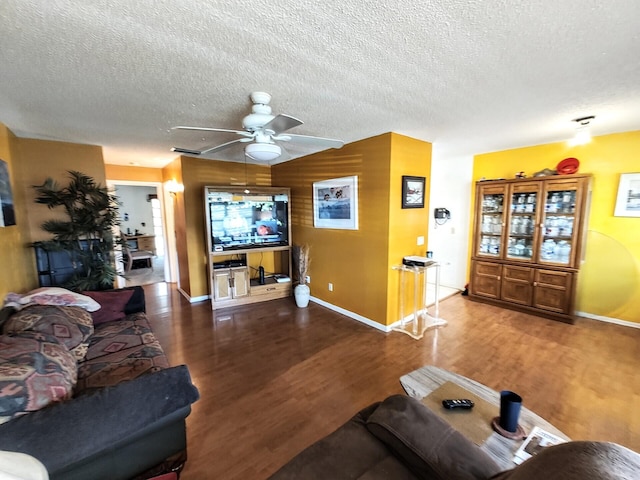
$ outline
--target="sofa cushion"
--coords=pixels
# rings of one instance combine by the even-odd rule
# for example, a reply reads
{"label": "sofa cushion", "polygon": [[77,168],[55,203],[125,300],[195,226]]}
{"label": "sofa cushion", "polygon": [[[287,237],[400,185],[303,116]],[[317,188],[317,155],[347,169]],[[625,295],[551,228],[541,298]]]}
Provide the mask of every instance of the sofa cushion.
{"label": "sofa cushion", "polygon": [[82,360],[86,355],[90,337],[94,330],[91,314],[83,308],[75,306],[32,305],[17,312],[6,321],[3,327],[4,334],[16,333],[26,331],[35,331],[54,336],[70,350],[77,360]]}
{"label": "sofa cushion", "polygon": [[93,299],[100,304],[101,308],[91,313],[94,325],[111,321],[124,319],[126,315],[125,310],[126,306],[132,297],[134,292],[133,289],[122,289],[120,290],[98,291],[87,291],[83,293]]}
{"label": "sofa cushion", "polygon": [[319,480],[330,479],[334,480],[387,478],[397,480],[406,480],[416,478],[409,469],[393,455],[391,451],[381,442],[368,432],[366,426],[366,418],[377,408],[379,402],[364,409],[335,431],[305,449],[270,477],[270,480]]}
{"label": "sofa cushion", "polygon": [[421,479],[463,480],[484,480],[500,471],[499,467],[487,454],[416,399],[401,394],[386,398],[369,418],[366,425],[369,431],[381,441],[392,451]]}
{"label": "sofa cushion", "polygon": [[127,316],[124,320],[99,324],[90,340],[89,350],[85,360],[79,364],[78,381],[76,392],[83,393],[98,388],[114,385],[123,381],[133,379],[143,374],[167,368],[169,364],[162,348],[152,332],[145,314],[139,313]]}
{"label": "sofa cushion", "polygon": [[581,480],[588,479],[611,480],[627,480],[640,478],[640,454],[616,444],[604,442],[575,441],[547,447],[531,458],[515,468],[492,477],[492,480]]}
{"label": "sofa cushion", "polygon": [[125,313],[128,315],[141,312],[144,313],[146,312],[145,298],[145,293],[143,287],[139,286],[132,287],[125,287],[124,290],[131,290],[133,293],[131,298],[125,306]]}
{"label": "sofa cushion", "polygon": [[56,337],[39,332],[28,331],[20,333],[0,336],[0,424],[17,416],[38,410],[53,402],[64,400],[70,397],[77,378],[77,363],[75,358],[64,345],[60,343]]}
{"label": "sofa cushion", "polygon": [[90,339],[88,352],[85,360],[91,360],[105,356],[109,356],[117,352],[147,344],[155,343],[156,339],[152,331],[145,313],[138,313],[136,314],[128,315],[125,319],[112,322],[106,322],[95,326],[94,332]]}

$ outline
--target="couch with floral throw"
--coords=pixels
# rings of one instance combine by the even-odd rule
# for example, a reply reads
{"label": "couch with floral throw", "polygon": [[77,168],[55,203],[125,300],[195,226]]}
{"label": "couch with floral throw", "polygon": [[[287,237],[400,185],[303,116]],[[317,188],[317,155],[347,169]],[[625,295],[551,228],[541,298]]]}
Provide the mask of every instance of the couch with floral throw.
{"label": "couch with floral throw", "polygon": [[106,291],[74,293],[57,286],[33,290],[26,295],[9,294],[0,315],[0,449],[26,453],[40,460],[46,467],[51,478],[144,478],[170,470],[179,470],[186,459],[185,417],[190,413],[190,406],[198,397],[197,389],[193,386],[186,365],[170,368],[168,360],[152,331],[145,312],[144,291],[141,287]]}

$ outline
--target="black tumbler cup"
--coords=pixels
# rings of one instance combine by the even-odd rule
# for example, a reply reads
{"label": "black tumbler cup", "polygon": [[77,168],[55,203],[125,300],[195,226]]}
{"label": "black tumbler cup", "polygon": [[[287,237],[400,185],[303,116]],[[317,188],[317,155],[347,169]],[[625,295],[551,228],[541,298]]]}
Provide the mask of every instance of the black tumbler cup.
{"label": "black tumbler cup", "polygon": [[500,427],[509,432],[516,433],[518,426],[518,421],[523,399],[517,394],[511,391],[503,390],[500,395],[500,419],[499,421]]}

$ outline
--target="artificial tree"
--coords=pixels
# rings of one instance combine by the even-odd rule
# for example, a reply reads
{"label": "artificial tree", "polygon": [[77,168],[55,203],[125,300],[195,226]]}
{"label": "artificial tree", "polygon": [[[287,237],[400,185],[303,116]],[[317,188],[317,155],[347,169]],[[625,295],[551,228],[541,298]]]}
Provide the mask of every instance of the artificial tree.
{"label": "artificial tree", "polygon": [[117,197],[89,176],[77,171],[68,171],[69,184],[61,187],[53,178],[47,178],[42,185],[32,187],[37,191],[36,203],[47,205],[50,210],[62,206],[68,216],[68,220],[51,219],[44,222],[40,227],[54,236],[51,240],[35,243],[42,248],[54,251],[66,251],[75,267],[73,276],[63,286],[75,291],[108,289],[112,287],[117,274],[114,259],[114,247],[116,240],[113,233],[113,228],[119,224]]}

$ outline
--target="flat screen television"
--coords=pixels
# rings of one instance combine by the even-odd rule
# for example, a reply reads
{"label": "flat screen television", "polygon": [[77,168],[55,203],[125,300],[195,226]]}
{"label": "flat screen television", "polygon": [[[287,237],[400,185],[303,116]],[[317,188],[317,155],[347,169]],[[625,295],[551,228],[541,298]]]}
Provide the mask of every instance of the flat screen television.
{"label": "flat screen television", "polygon": [[213,252],[230,252],[247,249],[289,246],[289,194],[286,190],[275,193],[239,193],[208,190],[207,195],[207,204],[210,226],[211,243]]}

